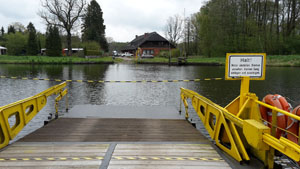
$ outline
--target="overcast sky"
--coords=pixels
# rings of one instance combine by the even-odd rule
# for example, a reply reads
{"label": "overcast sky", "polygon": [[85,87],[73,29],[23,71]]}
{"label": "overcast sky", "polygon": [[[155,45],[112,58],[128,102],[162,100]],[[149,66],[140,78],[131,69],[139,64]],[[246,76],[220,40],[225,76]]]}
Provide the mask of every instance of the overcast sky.
{"label": "overcast sky", "polygon": [[[174,16],[175,14],[184,15],[184,8],[185,10],[185,16],[188,16],[199,11],[205,0],[97,0],[103,12],[104,22],[106,26],[106,36],[111,37],[116,41],[121,42],[128,42],[135,38],[135,35],[140,35],[146,32],[151,32],[155,31],[164,36],[163,29],[169,16]],[[13,22],[19,22],[26,26],[31,22],[35,25],[36,29],[41,32],[45,32],[45,25],[37,14],[38,10],[41,10],[40,0],[0,0],[0,26],[4,27],[6,32],[9,24]]]}

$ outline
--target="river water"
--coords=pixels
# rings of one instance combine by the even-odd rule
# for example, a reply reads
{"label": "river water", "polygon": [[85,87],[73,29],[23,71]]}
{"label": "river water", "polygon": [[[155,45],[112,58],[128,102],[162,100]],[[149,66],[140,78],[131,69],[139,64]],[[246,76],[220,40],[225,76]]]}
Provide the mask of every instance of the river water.
{"label": "river water", "polygon": [[[182,87],[193,90],[210,99],[223,107],[239,95],[240,81],[222,81],[181,82],[173,83],[78,83],[76,82],[68,84],[69,91],[68,95],[70,106],[86,104],[107,105],[151,106],[153,105],[168,106],[173,106],[179,109],[180,93],[180,87]],[[104,65],[22,65],[0,64],[0,75],[9,76],[27,77],[57,79],[88,80],[120,81],[133,80],[172,80],[213,78],[224,77],[225,71],[225,67],[207,66],[177,66],[155,65],[118,64]],[[267,67],[266,81],[251,81],[250,86],[250,91],[256,93],[261,100],[266,94],[273,94],[277,93],[287,97],[290,102],[295,106],[299,103],[300,99],[300,68],[293,67]],[[51,81],[42,81],[7,79],[0,79],[0,106],[2,106],[34,95],[60,82]],[[49,113],[54,112],[54,97],[49,97],[47,105],[28,125],[17,137],[17,139],[35,130],[43,125],[43,121],[46,120]],[[62,113],[65,105],[62,103],[60,109]]]}

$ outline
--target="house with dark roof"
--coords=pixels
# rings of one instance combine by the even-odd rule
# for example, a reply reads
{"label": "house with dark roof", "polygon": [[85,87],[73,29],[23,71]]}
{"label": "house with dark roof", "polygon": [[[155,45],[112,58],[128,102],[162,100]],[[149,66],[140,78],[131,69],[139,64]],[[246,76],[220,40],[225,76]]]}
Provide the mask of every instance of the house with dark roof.
{"label": "house with dark roof", "polygon": [[5,55],[7,51],[7,48],[0,46],[0,55]]}
{"label": "house with dark roof", "polygon": [[169,51],[169,49],[172,49],[176,47],[173,45],[167,40],[161,36],[156,32],[151,32],[153,33],[145,33],[144,35],[138,36],[136,34],[136,38],[130,42],[128,46],[127,46],[120,51],[124,52],[128,52],[131,53],[135,55],[136,51],[140,48],[140,55],[150,55],[157,56],[162,51]]}

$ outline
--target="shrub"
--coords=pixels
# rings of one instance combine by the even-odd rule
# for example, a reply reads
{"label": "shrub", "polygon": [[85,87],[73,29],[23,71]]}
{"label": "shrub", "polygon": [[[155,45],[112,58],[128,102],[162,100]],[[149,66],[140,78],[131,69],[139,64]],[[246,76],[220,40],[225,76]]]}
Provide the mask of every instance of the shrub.
{"label": "shrub", "polygon": [[169,56],[169,51],[160,51],[159,56],[159,57],[163,57],[168,58]]}
{"label": "shrub", "polygon": [[96,50],[86,50],[86,55],[89,56],[102,56],[102,51]]}
{"label": "shrub", "polygon": [[180,56],[180,49],[172,49],[171,52],[171,57],[176,58]]}
{"label": "shrub", "polygon": [[79,51],[75,53],[73,53],[73,56],[82,57],[86,56],[85,55],[84,51]]}
{"label": "shrub", "polygon": [[100,44],[94,41],[90,41],[82,43],[82,48],[83,46],[85,55],[90,56],[100,56],[104,53],[101,50],[101,46],[99,45]]}
{"label": "shrub", "polygon": [[7,42],[6,46],[8,50],[7,50],[9,55],[25,55],[26,51],[26,36],[19,32],[14,33],[16,34],[11,33],[6,35]]}

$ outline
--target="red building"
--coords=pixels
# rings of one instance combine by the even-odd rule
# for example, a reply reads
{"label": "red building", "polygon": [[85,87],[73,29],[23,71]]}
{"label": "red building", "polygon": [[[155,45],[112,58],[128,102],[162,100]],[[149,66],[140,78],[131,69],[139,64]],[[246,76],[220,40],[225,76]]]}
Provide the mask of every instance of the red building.
{"label": "red building", "polygon": [[169,49],[172,49],[176,47],[173,45],[167,40],[161,36],[157,33],[155,32],[151,32],[153,33],[145,33],[144,35],[138,36],[136,34],[136,38],[130,42],[130,44],[120,51],[124,52],[128,52],[131,53],[135,55],[135,54],[139,47],[141,56],[146,55],[150,55],[157,56],[162,51],[169,51]]}

